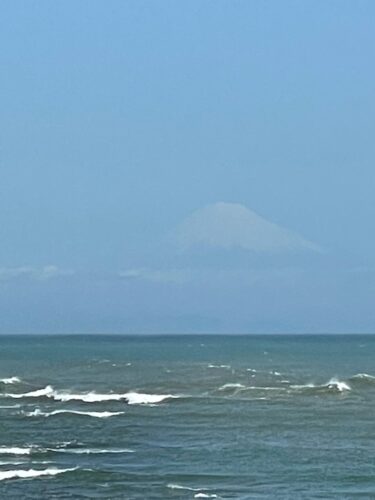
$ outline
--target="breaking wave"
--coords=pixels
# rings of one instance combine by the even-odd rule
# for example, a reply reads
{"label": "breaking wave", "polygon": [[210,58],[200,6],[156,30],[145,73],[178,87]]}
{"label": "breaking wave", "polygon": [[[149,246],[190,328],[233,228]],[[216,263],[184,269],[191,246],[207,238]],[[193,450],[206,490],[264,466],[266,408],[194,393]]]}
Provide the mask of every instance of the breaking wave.
{"label": "breaking wave", "polygon": [[242,389],[245,390],[264,391],[285,391],[286,389],[285,387],[267,386],[246,386]]}
{"label": "breaking wave", "polygon": [[14,399],[28,398],[49,397],[53,397],[54,392],[53,387],[49,385],[45,387],[45,388],[25,393],[8,393],[4,394],[5,397],[16,398]]}
{"label": "breaking wave", "polygon": [[27,460],[22,461],[10,460],[8,461],[0,461],[0,466],[9,465],[22,465],[28,462],[27,461]]}
{"label": "breaking wave", "polygon": [[48,385],[44,388],[25,393],[8,393],[3,395],[6,397],[19,399],[24,398],[38,398],[45,397],[53,399],[57,401],[65,402],[72,401],[80,401],[88,403],[104,402],[109,401],[119,401],[124,400],[130,405],[137,404],[152,405],[157,404],[169,399],[179,398],[179,396],[168,394],[152,394],[132,392],[122,393],[124,394],[110,393],[101,394],[93,391],[85,393],[71,393],[67,391],[57,391],[50,385]]}
{"label": "breaking wave", "polygon": [[194,488],[177,484],[172,483],[168,483],[170,484],[167,484],[167,488],[169,488],[175,490],[183,490],[196,492],[200,492],[205,489],[201,488]]}
{"label": "breaking wave", "polygon": [[53,452],[61,453],[82,454],[115,454],[130,453],[134,453],[134,450],[127,448],[115,448],[111,449],[93,448],[47,448],[46,451]]}
{"label": "breaking wave", "polygon": [[224,391],[222,390],[233,389],[238,389],[245,388],[245,386],[243,384],[239,383],[228,383],[218,388],[220,389],[217,390]]}
{"label": "breaking wave", "polygon": [[31,469],[25,470],[18,470],[0,471],[0,481],[8,479],[14,479],[18,478],[23,479],[29,479],[44,476],[54,476],[58,474],[64,473],[76,470],[77,468],[62,469],[54,468],[46,468],[48,469],[40,470]]}
{"label": "breaking wave", "polygon": [[149,394],[133,392],[130,392],[123,396],[127,400],[128,404],[155,404],[160,403],[167,399],[178,398],[180,396],[172,395],[161,395]]}
{"label": "breaking wave", "polygon": [[5,384],[11,384],[20,383],[21,381],[22,380],[18,377],[14,376],[13,377],[5,378],[0,379],[0,383]]}
{"label": "breaking wave", "polygon": [[291,384],[286,380],[282,381],[284,385],[274,385],[270,386],[252,385],[247,386],[240,383],[226,383],[216,390],[224,392],[232,389],[235,394],[244,394],[248,392],[260,393],[265,392],[276,395],[297,394],[305,394],[312,393],[316,394],[333,393],[344,393],[353,390],[349,381],[354,382],[375,383],[375,377],[365,374],[358,374],[348,380],[350,381],[341,380],[335,377],[331,378],[328,382],[321,384],[310,383],[300,384]]}
{"label": "breaking wave", "polygon": [[340,392],[349,391],[351,390],[351,388],[346,382],[338,380],[339,379],[332,378],[326,385],[327,388],[330,389],[336,390]]}
{"label": "breaking wave", "polygon": [[197,492],[194,494],[194,498],[218,498],[217,494],[209,493],[204,492],[207,491],[206,488],[196,488],[185,486],[184,486],[177,484],[169,483],[171,484],[167,484],[167,488],[174,490],[182,490],[186,491]]}
{"label": "breaking wave", "polygon": [[375,376],[365,373],[358,373],[351,377],[349,380],[356,382],[371,383],[375,383]]}
{"label": "breaking wave", "polygon": [[1,454],[12,455],[30,455],[33,449],[32,447],[0,447],[0,456]]}
{"label": "breaking wave", "polygon": [[124,412],[96,411],[91,411],[93,412],[88,411],[72,410],[57,410],[50,412],[44,412],[38,408],[33,411],[25,413],[26,416],[31,417],[47,417],[64,414],[70,414],[75,415],[88,416],[96,418],[107,418],[124,414]]}
{"label": "breaking wave", "polygon": [[36,446],[22,447],[0,447],[0,455],[36,455],[50,453],[82,454],[109,454],[130,453],[134,453],[134,450],[127,448],[89,448],[69,447],[69,444],[64,446],[56,447],[40,447]]}
{"label": "breaking wave", "polygon": [[289,388],[299,390],[310,390],[324,392],[330,391],[334,392],[338,392],[342,393],[346,391],[350,391],[351,387],[344,381],[340,381],[340,380],[336,378],[332,378],[325,384],[318,385],[311,383],[299,385],[291,385]]}
{"label": "breaking wave", "polygon": [[211,494],[200,492],[201,493],[196,493],[194,496],[194,498],[217,498],[219,497],[215,494]]}

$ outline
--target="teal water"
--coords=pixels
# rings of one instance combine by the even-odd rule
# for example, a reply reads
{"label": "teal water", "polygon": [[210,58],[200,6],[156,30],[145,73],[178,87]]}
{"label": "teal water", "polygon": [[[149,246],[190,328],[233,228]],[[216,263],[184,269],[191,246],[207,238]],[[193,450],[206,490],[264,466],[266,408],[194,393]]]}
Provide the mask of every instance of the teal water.
{"label": "teal water", "polygon": [[29,499],[190,499],[196,498],[251,499],[375,498],[375,336],[132,336],[4,336],[0,339],[0,498]]}

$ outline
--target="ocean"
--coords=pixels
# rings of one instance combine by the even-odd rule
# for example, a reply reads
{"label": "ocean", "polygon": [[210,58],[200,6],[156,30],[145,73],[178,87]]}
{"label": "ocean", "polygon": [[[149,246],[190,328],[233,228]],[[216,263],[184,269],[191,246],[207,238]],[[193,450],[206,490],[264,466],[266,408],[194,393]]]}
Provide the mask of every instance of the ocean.
{"label": "ocean", "polygon": [[0,499],[204,499],[330,499],[375,498],[375,336],[347,335],[207,336],[0,336]]}

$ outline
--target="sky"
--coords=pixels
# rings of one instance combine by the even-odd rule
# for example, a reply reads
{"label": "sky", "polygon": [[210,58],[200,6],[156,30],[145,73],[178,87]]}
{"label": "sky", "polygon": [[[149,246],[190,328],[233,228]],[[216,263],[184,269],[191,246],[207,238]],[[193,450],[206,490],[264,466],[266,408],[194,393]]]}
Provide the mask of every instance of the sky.
{"label": "sky", "polygon": [[375,3],[371,0],[249,1],[245,0],[131,1],[66,0],[62,2],[3,0],[0,9],[0,333],[375,333],[375,202],[375,120]]}

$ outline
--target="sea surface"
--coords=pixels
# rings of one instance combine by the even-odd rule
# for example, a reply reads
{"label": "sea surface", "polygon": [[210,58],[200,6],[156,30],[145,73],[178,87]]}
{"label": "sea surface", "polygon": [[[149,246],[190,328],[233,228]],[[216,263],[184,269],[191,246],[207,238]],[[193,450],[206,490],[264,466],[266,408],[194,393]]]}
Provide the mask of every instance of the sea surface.
{"label": "sea surface", "polygon": [[206,498],[229,499],[330,499],[375,498],[375,336],[348,335],[241,336],[0,336],[0,499],[185,499]]}

